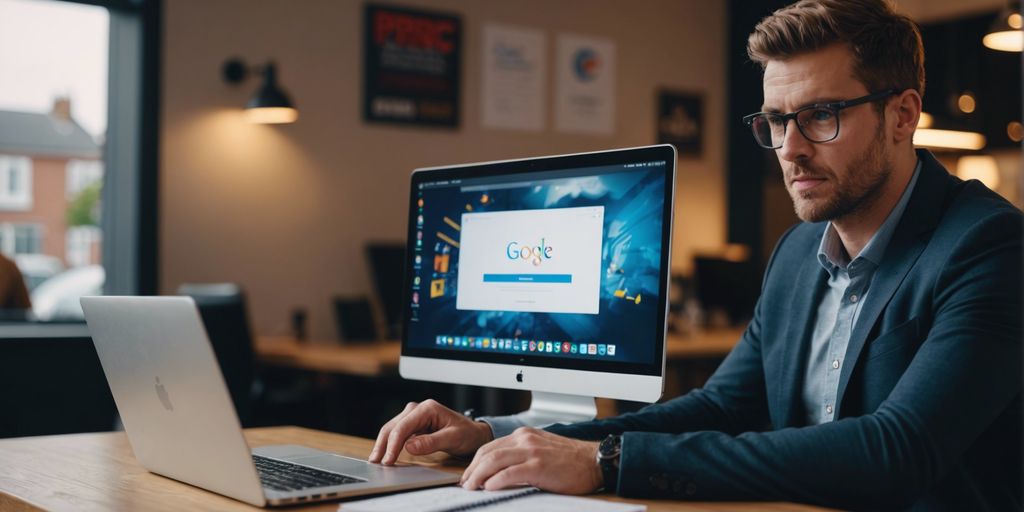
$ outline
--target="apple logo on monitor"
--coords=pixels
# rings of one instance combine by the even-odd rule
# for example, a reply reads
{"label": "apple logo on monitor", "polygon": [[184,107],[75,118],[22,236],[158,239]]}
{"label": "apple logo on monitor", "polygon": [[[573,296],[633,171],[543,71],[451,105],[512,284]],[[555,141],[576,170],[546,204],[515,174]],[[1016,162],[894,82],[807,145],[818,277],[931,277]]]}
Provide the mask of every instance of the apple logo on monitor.
{"label": "apple logo on monitor", "polygon": [[523,373],[521,370],[517,373],[516,377],[516,381],[521,383],[522,381],[523,383]]}
{"label": "apple logo on monitor", "polygon": [[155,388],[158,396],[165,409],[169,411],[173,411],[173,405],[170,400],[169,396],[166,390],[164,385],[160,383],[159,377],[156,377],[156,381]]}

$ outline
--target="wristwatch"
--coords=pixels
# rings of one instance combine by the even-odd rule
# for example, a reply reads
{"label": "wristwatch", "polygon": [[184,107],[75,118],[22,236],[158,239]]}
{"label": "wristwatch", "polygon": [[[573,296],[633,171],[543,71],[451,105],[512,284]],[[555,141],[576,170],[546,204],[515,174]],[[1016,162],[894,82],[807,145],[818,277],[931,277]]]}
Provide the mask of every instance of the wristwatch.
{"label": "wristwatch", "polygon": [[613,434],[606,437],[599,445],[596,457],[596,461],[602,473],[604,484],[604,489],[613,493],[616,493],[622,442],[622,436]]}

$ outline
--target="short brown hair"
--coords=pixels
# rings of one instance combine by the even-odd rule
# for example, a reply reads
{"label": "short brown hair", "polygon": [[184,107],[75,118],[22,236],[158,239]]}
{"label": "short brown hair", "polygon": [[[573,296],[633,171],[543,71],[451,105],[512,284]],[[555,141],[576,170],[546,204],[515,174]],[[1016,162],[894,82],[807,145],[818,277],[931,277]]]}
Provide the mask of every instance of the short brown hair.
{"label": "short brown hair", "polygon": [[769,60],[783,60],[803,53],[812,52],[836,43],[848,45],[854,55],[854,75],[872,93],[891,88],[900,90],[913,89],[923,96],[925,87],[924,52],[919,29],[910,18],[895,11],[886,0],[803,0],[778,10],[760,22],[748,38],[747,52],[751,60],[758,63],[764,68]]}

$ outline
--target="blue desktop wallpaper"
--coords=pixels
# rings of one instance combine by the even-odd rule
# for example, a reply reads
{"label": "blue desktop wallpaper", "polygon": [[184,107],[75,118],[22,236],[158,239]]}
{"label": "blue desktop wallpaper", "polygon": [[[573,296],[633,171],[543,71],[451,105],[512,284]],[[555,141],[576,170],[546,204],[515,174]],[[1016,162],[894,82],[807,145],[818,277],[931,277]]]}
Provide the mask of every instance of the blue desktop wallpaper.
{"label": "blue desktop wallpaper", "polygon": [[[525,358],[556,357],[647,364],[661,360],[655,358],[656,339],[662,328],[658,320],[661,257],[665,198],[665,165],[650,168],[558,179],[516,188],[480,186],[464,193],[459,186],[427,187],[418,190],[418,214],[414,217],[416,238],[412,243],[414,277],[408,337],[408,344],[414,348],[512,353]],[[463,212],[476,212],[579,207],[604,206],[604,219],[601,255],[601,281],[598,314],[538,313],[498,311],[460,311],[456,309],[456,285],[459,268],[458,223]],[[558,351],[531,352],[529,342],[555,342]],[[601,351],[596,354],[580,354],[580,344],[599,344]],[[488,347],[480,346],[481,339],[489,341]]]}

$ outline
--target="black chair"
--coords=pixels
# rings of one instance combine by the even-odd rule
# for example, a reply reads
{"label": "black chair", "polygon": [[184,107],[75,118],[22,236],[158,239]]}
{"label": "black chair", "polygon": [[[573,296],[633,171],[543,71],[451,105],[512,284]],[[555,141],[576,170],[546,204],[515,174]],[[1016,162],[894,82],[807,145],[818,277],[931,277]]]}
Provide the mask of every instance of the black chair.
{"label": "black chair", "polygon": [[386,328],[384,335],[390,339],[396,339],[400,337],[404,297],[405,244],[401,242],[369,242],[366,247],[366,254],[378,301],[383,315]]}
{"label": "black chair", "polygon": [[250,426],[252,422],[253,401],[255,373],[254,361],[255,357],[252,337],[244,293],[237,285],[226,283],[218,284],[184,284],[178,289],[178,294],[189,296],[196,302],[206,330],[243,427]]}
{"label": "black chair", "polygon": [[338,296],[333,299],[333,303],[340,339],[344,341],[371,341],[379,339],[378,332],[372,306],[370,300],[366,297],[359,296],[355,297],[344,297]]}
{"label": "black chair", "polygon": [[760,280],[756,266],[752,262],[743,260],[739,261],[721,258],[696,256],[694,260],[694,283],[697,298],[705,310],[709,312],[719,310],[726,313],[732,325],[739,325],[749,320],[753,314],[753,310],[760,292]]}

